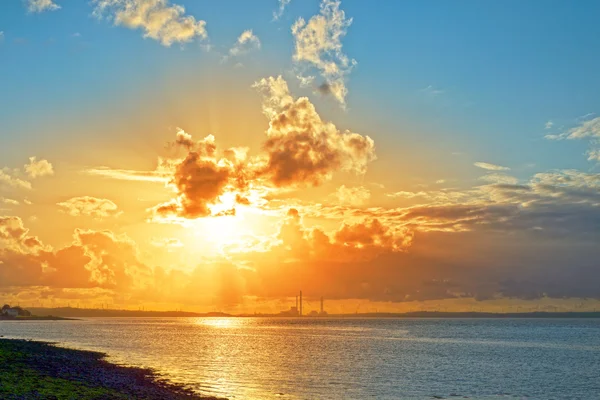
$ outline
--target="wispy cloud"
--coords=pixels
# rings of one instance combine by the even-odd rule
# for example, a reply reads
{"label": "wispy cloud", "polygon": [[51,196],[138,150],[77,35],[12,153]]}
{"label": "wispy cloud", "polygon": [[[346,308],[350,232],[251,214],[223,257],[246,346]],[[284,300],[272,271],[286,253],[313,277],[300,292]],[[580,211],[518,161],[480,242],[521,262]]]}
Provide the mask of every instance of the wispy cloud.
{"label": "wispy cloud", "polygon": [[241,55],[249,52],[253,50],[257,50],[261,48],[261,43],[259,38],[254,34],[252,30],[246,30],[239,36],[235,44],[229,51],[229,55],[233,57]]}
{"label": "wispy cloud", "polygon": [[[589,140],[590,149],[586,153],[589,161],[600,161],[600,149],[597,147],[600,146],[600,116],[592,119],[581,121],[578,126],[573,127],[562,133],[551,135],[546,135],[545,138],[549,140]],[[590,113],[585,115],[590,117],[594,113]]]}
{"label": "wispy cloud", "polygon": [[279,6],[277,10],[273,12],[273,18],[274,20],[278,20],[283,14],[287,5],[292,1],[290,0],[279,0]]}
{"label": "wispy cloud", "polygon": [[95,5],[93,13],[96,17],[101,18],[106,14],[115,25],[121,25],[133,29],[143,29],[145,38],[151,38],[158,41],[163,45],[168,47],[175,43],[186,43],[196,38],[207,39],[206,22],[202,20],[196,20],[194,16],[185,15],[185,9],[182,5],[170,4],[168,0],[93,0]]}
{"label": "wispy cloud", "polygon": [[145,171],[121,169],[114,169],[107,167],[96,167],[83,170],[82,172],[91,175],[101,176],[102,177],[120,180],[156,182],[161,182],[165,183],[169,181],[170,176],[168,172],[156,170],[154,171]]}
{"label": "wispy cloud", "polygon": [[546,135],[545,138],[551,140],[562,140],[567,139],[571,140],[576,139],[593,138],[597,139],[600,138],[600,117],[588,120],[582,122],[578,125],[562,133],[554,135]]}
{"label": "wispy cloud", "polygon": [[552,120],[548,120],[545,124],[545,128],[546,130],[550,129],[554,126],[554,122]]}
{"label": "wispy cloud", "polygon": [[483,162],[475,162],[474,165],[476,167],[488,170],[497,171],[503,171],[510,170],[510,168],[494,164]]}
{"label": "wispy cloud", "polygon": [[433,97],[438,96],[444,93],[444,91],[440,89],[438,89],[431,85],[428,86],[420,90],[421,92]]}
{"label": "wispy cloud", "polygon": [[0,170],[0,186],[6,186],[16,188],[27,189],[31,189],[32,187],[31,183],[16,177],[11,176],[6,170]]}
{"label": "wispy cloud", "polygon": [[53,0],[27,0],[26,2],[28,11],[32,13],[39,13],[47,11],[55,11],[61,8],[58,4],[54,3]]}
{"label": "wispy cloud", "polygon": [[18,205],[20,204],[19,201],[12,199],[0,197],[0,203],[8,204],[9,205]]}
{"label": "wispy cloud", "polygon": [[592,116],[596,114],[597,113],[590,112],[577,117],[575,120],[575,121],[579,123],[588,119]]}
{"label": "wispy cloud", "polygon": [[299,18],[292,26],[292,32],[295,43],[294,61],[316,68],[326,81],[320,86],[320,92],[331,95],[344,106],[347,93],[346,82],[346,77],[357,62],[344,54],[341,40],[346,34],[348,28],[352,23],[352,18],[347,19],[343,10],[339,9],[341,1],[323,0],[321,4],[320,14],[313,16],[307,23],[303,18]]}
{"label": "wispy cloud", "polygon": [[490,173],[478,178],[481,180],[492,183],[505,184],[510,184],[515,185],[518,183],[518,179],[512,176],[500,173]]}

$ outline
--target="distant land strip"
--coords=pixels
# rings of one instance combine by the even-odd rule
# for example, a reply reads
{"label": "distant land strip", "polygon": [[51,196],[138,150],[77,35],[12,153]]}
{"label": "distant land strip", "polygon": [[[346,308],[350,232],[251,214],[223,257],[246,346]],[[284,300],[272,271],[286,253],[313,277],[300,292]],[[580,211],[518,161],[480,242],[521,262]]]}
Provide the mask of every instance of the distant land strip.
{"label": "distant land strip", "polygon": [[[329,314],[325,316],[307,316],[299,317],[308,319],[331,318],[600,318],[600,311],[578,312],[547,312],[543,311],[529,312],[494,313],[488,312],[454,312],[432,311],[418,311],[402,313],[386,313],[382,312],[370,313]],[[51,315],[59,317],[74,318],[97,317],[220,317],[287,317],[283,315],[262,313],[252,314],[231,314],[220,312],[212,312],[204,313],[181,311],[151,311],[107,309],[94,309],[67,307],[57,308],[28,308],[32,314],[39,316]]]}

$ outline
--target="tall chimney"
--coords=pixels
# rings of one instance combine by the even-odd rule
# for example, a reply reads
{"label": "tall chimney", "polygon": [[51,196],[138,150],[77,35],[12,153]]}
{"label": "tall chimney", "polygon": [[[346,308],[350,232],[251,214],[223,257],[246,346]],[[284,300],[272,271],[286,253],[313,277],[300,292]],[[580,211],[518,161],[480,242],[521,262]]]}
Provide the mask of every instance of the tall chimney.
{"label": "tall chimney", "polygon": [[321,296],[321,300],[320,313],[323,314],[324,310],[324,303],[323,296]]}
{"label": "tall chimney", "polygon": [[299,308],[299,315],[302,316],[303,312],[303,304],[302,295],[302,291],[300,291],[299,296],[299,303],[300,301]]}

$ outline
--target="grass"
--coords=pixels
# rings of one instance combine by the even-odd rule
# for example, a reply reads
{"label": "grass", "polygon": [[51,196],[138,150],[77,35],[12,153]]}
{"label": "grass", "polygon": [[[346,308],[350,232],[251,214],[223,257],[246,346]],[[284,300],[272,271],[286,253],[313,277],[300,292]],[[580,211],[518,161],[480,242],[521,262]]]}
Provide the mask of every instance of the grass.
{"label": "grass", "polygon": [[0,343],[0,398],[4,399],[39,398],[63,400],[90,399],[125,399],[129,397],[114,390],[97,387],[88,386],[80,382],[49,376],[40,372],[28,365],[28,353],[17,349],[9,341],[3,340]]}
{"label": "grass", "polygon": [[101,353],[60,348],[48,343],[20,340],[0,339],[0,399],[13,400],[25,400],[34,399],[61,400],[96,399],[100,400],[139,399],[155,400],[208,399],[195,394],[184,387],[158,379],[153,370],[115,365],[104,360],[105,355]]}

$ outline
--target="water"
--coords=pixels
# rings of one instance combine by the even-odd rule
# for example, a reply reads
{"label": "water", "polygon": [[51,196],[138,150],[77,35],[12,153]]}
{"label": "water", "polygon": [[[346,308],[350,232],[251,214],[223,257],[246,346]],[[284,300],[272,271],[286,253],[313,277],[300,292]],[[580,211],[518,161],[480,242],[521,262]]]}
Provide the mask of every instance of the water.
{"label": "water", "polygon": [[239,399],[428,399],[433,397],[490,399],[507,398],[546,399],[600,399],[600,320],[549,319],[479,320],[435,319],[270,319],[248,318],[105,318],[74,321],[0,322],[0,335],[57,341],[66,346],[107,352],[113,362],[156,368],[164,377],[186,384],[201,393]]}

